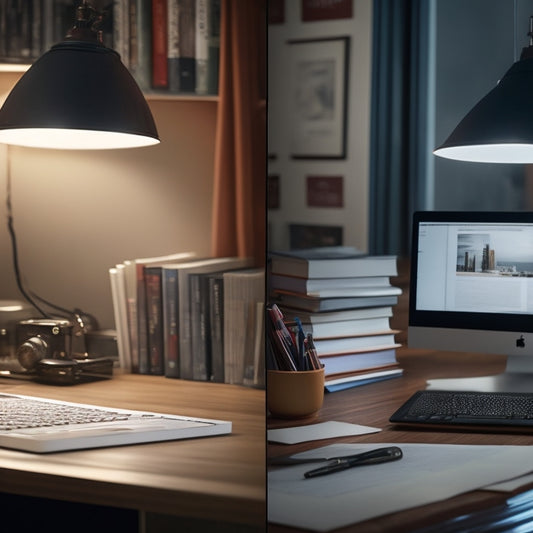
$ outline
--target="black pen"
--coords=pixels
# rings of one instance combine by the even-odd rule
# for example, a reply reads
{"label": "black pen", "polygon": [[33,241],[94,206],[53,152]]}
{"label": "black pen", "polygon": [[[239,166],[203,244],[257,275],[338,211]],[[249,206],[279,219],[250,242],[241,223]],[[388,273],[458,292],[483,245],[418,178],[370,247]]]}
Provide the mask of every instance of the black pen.
{"label": "black pen", "polygon": [[304,473],[304,478],[311,478],[337,472],[351,468],[356,466],[382,463],[397,460],[402,458],[403,454],[400,448],[393,446],[378,449],[356,455],[348,459],[337,459],[327,465],[309,471]]}

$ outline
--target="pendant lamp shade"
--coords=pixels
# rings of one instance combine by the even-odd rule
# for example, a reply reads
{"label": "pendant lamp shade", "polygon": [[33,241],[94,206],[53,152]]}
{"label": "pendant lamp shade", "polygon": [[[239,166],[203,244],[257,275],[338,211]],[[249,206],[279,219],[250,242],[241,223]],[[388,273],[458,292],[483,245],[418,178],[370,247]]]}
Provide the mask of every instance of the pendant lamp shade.
{"label": "pendant lamp shade", "polygon": [[503,163],[533,163],[533,58],[526,58],[515,62],[500,81],[462,120],[444,143],[434,151],[437,156],[465,161]]}
{"label": "pendant lamp shade", "polygon": [[112,149],[153,145],[159,142],[157,130],[148,105],[139,87],[115,51],[99,43],[71,40],[66,40],[54,46],[33,64],[14,87],[0,110],[0,143],[46,148],[75,149]]}

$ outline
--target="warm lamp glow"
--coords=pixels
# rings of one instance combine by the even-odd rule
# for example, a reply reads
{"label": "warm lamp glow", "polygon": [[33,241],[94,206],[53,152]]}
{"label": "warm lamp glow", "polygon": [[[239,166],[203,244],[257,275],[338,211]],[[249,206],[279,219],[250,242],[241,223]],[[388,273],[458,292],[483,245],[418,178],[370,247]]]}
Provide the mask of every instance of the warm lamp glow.
{"label": "warm lamp glow", "polygon": [[15,129],[0,130],[0,143],[36,148],[63,149],[81,150],[88,149],[116,149],[142,147],[158,144],[159,140],[152,137],[118,132],[71,129],[39,128],[22,128]]}

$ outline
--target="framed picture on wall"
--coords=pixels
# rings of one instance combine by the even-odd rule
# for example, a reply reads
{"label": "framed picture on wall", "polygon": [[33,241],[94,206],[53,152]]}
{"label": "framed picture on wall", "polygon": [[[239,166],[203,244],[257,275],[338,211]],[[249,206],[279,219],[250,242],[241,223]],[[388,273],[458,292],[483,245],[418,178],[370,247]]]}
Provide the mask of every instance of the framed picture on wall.
{"label": "framed picture on wall", "polygon": [[290,136],[290,154],[293,159],[344,159],[346,155],[348,67],[350,37],[338,37],[321,39],[288,41],[291,79],[289,87],[290,113],[288,123],[291,127]]}
{"label": "framed picture on wall", "polygon": [[327,246],[343,246],[343,226],[337,226],[314,225],[302,224],[298,224],[294,223],[289,225],[289,241],[291,249],[302,249]]}
{"label": "framed picture on wall", "polygon": [[301,17],[303,22],[311,21],[328,20],[335,19],[352,18],[353,8],[353,0],[336,0],[332,1],[302,0],[301,3]]}

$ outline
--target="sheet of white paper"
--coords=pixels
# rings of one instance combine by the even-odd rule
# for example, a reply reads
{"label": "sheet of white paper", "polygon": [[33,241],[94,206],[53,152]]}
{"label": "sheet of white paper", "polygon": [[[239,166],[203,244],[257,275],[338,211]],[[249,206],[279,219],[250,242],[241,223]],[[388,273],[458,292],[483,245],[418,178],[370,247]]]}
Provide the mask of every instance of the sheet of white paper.
{"label": "sheet of white paper", "polygon": [[483,487],[483,490],[503,492],[511,492],[523,486],[533,483],[533,474],[529,474],[517,478]]}
{"label": "sheet of white paper", "polygon": [[[404,456],[401,460],[387,463],[357,467],[330,475],[309,479],[302,476],[310,468],[309,464],[273,469],[268,474],[268,516],[270,522],[317,531],[327,531],[390,513],[438,501],[530,472],[533,464],[533,446],[486,446],[419,444],[399,444]],[[297,456],[321,457],[325,455],[344,455],[396,444],[367,444],[336,444],[307,452]]]}
{"label": "sheet of white paper", "polygon": [[309,441],[338,437],[360,435],[379,432],[382,429],[342,422],[332,421],[327,422],[288,428],[272,429],[268,430],[268,441],[286,444],[292,444]]}

